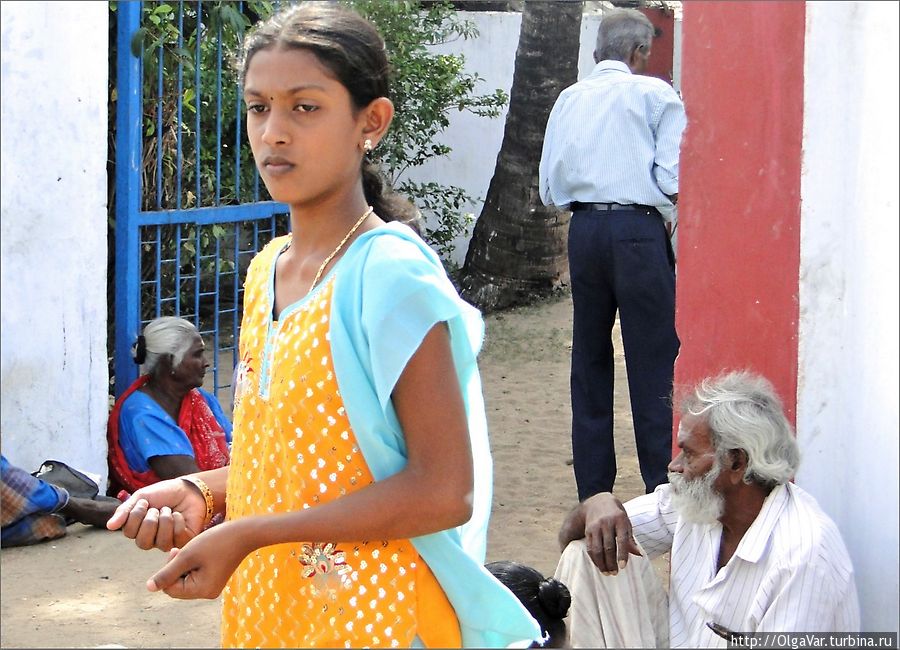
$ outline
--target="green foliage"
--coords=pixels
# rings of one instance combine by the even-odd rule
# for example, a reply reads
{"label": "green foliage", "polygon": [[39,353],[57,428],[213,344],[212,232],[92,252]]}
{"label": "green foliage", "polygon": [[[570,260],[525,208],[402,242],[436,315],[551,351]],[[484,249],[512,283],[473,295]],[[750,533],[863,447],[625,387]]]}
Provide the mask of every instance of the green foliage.
{"label": "green foliage", "polygon": [[249,0],[240,12],[236,3],[217,0],[203,3],[199,17],[196,3],[185,3],[180,26],[175,6],[164,2],[145,2],[142,11],[142,25],[131,40],[132,51],[143,56],[143,106],[144,120],[143,209],[191,208],[219,204],[235,204],[255,199],[257,187],[263,200],[269,198],[256,176],[251,151],[242,130],[242,110],[236,69],[227,60],[238,51],[243,33],[256,20],[270,16],[273,3],[262,0]]}
{"label": "green foliage", "polygon": [[[197,3],[186,2],[180,26],[176,2],[145,1],[143,5],[141,27],[135,34],[129,47],[143,58],[143,210],[199,207],[269,199],[264,186],[259,181],[244,132],[236,68],[221,61],[238,52],[243,33],[256,21],[270,16],[274,4],[265,0],[249,0],[242,5],[224,0],[202,2],[199,17]],[[472,199],[461,188],[433,182],[417,183],[404,179],[404,173],[435,157],[448,155],[450,148],[438,140],[454,111],[467,111],[486,117],[496,117],[509,98],[501,89],[484,95],[477,92],[480,76],[464,71],[464,56],[433,53],[428,47],[477,35],[473,22],[462,20],[448,2],[429,3],[424,8],[417,0],[345,0],[375,24],[385,39],[392,66],[392,97],[397,112],[390,131],[375,153],[395,190],[411,198],[426,218],[426,237],[444,258],[449,255],[453,238],[464,231],[473,218],[462,209]],[[186,226],[185,238],[193,240],[192,226]]]}
{"label": "green foliage", "polygon": [[446,260],[452,251],[452,240],[471,224],[474,216],[463,211],[463,206],[473,200],[461,187],[443,185],[437,182],[417,183],[403,179],[403,173],[433,158],[450,154],[451,148],[439,142],[439,136],[448,126],[452,112],[467,111],[486,117],[496,117],[508,100],[506,93],[499,89],[487,94],[478,94],[476,88],[483,78],[465,71],[465,58],[461,55],[437,54],[428,47],[477,36],[477,31],[472,21],[462,20],[449,2],[431,3],[424,7],[414,0],[350,0],[350,4],[375,24],[384,38],[392,66],[391,88],[396,114],[389,133],[375,152],[395,189],[412,200],[434,226],[426,226],[426,238]]}
{"label": "green foliage", "polygon": [[475,221],[475,214],[465,211],[466,205],[472,201],[472,197],[467,194],[464,189],[456,186],[445,186],[435,182],[418,183],[410,181],[401,181],[398,185],[406,196],[415,197],[416,206],[425,214],[438,215],[437,225],[433,227],[426,226],[426,238],[441,256],[445,265],[449,265],[455,237],[463,234]]}

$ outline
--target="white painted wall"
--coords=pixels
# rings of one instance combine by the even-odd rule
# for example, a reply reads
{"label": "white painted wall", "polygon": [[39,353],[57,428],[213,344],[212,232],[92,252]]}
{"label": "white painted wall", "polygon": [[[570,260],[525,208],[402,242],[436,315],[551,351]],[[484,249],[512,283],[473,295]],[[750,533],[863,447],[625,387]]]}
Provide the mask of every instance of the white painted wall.
{"label": "white painted wall", "polygon": [[835,520],[849,548],[856,572],[864,631],[898,631],[898,564],[898,320],[898,116],[898,3],[810,2],[807,6],[801,231],[800,338],[797,426],[803,461],[796,483],[811,492]]}
{"label": "white painted wall", "polygon": [[0,369],[2,452],[13,463],[33,472],[44,459],[58,459],[99,476],[104,485],[107,472],[105,435],[108,375],[106,356],[106,182],[108,7],[106,2],[3,2],[0,6],[2,33],[2,188],[0,206],[0,280],[2,301]]}
{"label": "white painted wall", "polygon": [[[450,117],[450,125],[438,140],[453,148],[449,156],[431,160],[406,174],[410,179],[421,182],[437,179],[443,184],[462,187],[476,200],[465,209],[473,215],[473,222],[467,232],[456,239],[456,247],[451,259],[460,266],[464,260],[474,220],[480,214],[494,170],[502,142],[506,113],[507,108],[495,119],[479,117],[466,112],[454,112]],[[461,40],[435,47],[433,52],[455,54],[462,53],[466,59],[465,68],[466,72],[477,72],[484,80],[476,90],[481,93],[488,93],[499,87],[509,94],[511,89],[522,14],[514,12],[460,12],[462,18],[473,20],[479,31],[479,37],[468,40]],[[592,55],[599,23],[599,14],[586,14],[582,20],[581,52],[579,62],[579,78],[589,72],[594,66]]]}

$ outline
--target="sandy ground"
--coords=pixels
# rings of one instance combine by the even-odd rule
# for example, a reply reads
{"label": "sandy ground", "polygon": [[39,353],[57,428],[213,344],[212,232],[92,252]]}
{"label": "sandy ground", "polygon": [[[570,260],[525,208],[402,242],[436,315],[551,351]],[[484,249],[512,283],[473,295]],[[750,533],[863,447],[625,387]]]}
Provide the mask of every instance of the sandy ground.
{"label": "sandy ground", "polygon": [[[488,541],[488,561],[508,559],[529,564],[550,576],[559,557],[555,533],[576,496],[571,460],[569,382],[572,301],[565,297],[487,317],[486,340],[480,362],[491,434],[495,471],[494,506]],[[0,647],[13,648],[178,647],[217,647],[219,643],[219,601],[177,601],[145,591],[144,581],[164,562],[160,551],[141,551],[119,534],[74,524],[65,538],[31,547],[3,549],[0,558]],[[621,343],[617,327],[616,439],[619,470],[616,491],[623,501],[644,492],[637,468]]]}

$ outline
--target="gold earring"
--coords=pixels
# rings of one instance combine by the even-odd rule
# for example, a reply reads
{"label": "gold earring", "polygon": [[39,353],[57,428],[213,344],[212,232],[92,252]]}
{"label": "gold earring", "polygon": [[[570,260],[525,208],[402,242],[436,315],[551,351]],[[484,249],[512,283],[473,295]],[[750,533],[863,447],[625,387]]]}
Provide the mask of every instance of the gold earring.
{"label": "gold earring", "polygon": [[366,139],[363,144],[363,148],[365,153],[367,154],[371,153],[373,147],[371,139]]}

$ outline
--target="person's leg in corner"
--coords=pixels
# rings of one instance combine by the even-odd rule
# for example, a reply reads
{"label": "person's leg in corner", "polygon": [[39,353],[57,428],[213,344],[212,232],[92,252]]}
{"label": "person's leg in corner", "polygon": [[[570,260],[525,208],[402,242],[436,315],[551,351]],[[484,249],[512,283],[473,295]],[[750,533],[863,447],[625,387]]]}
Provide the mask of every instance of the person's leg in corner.
{"label": "person's leg in corner", "polygon": [[11,464],[4,456],[0,461],[0,497],[2,501],[0,512],[0,544],[4,547],[27,545],[63,537],[66,533],[66,519],[58,513],[65,506],[69,499],[68,492],[34,477],[24,470]]}
{"label": "person's leg in corner", "polygon": [[0,468],[0,487],[2,499],[0,541],[3,547],[28,545],[59,538],[65,536],[67,528],[67,519],[103,528],[120,503],[117,499],[102,497],[91,499],[71,496],[66,489],[35,477],[24,470],[9,463],[3,456]]}
{"label": "person's leg in corner", "polygon": [[630,556],[628,564],[614,576],[604,576],[590,559],[584,540],[576,540],[568,544],[559,561],[554,577],[567,585],[572,598],[567,621],[570,647],[578,648],[668,647],[668,598],[650,560],[645,556]]}

